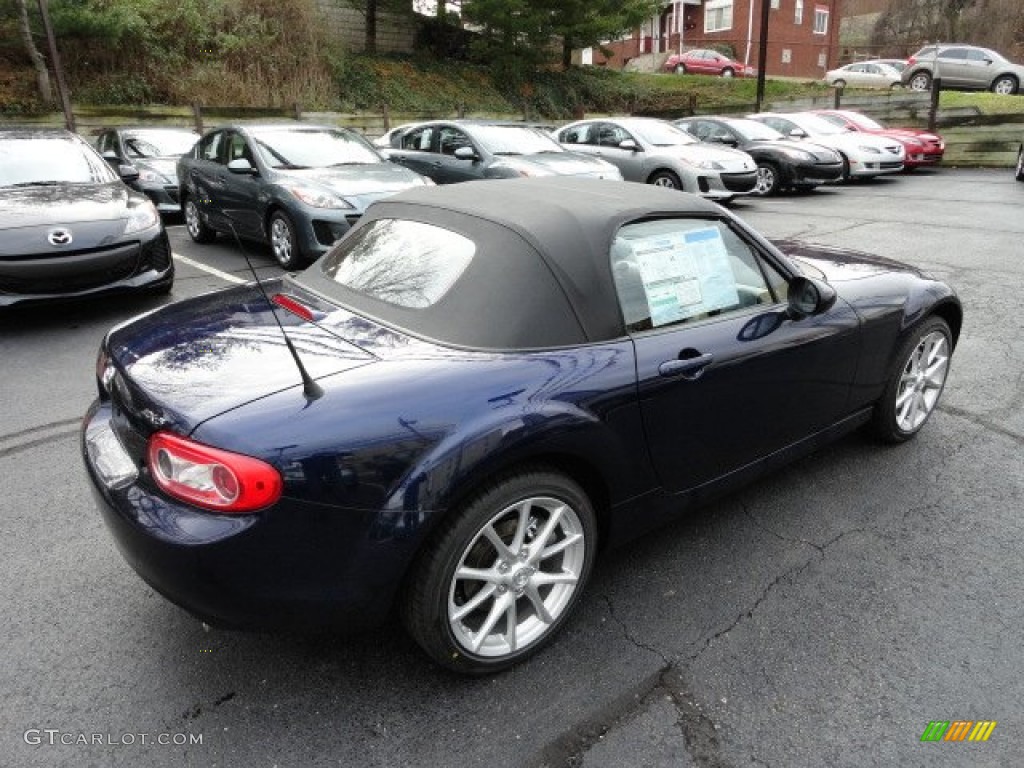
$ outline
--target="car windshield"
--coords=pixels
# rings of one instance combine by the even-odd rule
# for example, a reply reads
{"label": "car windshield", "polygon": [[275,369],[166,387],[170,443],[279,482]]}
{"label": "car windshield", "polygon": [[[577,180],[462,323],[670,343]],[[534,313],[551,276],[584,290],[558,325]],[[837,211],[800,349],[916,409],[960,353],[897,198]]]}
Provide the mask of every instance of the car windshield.
{"label": "car windshield", "polygon": [[565,151],[555,140],[538,130],[531,127],[523,126],[483,125],[472,127],[472,135],[485,149],[493,154],[532,154],[556,152],[560,153]]}
{"label": "car windshield", "polygon": [[656,146],[674,146],[698,143],[698,139],[669,123],[657,120],[632,122],[625,124],[627,129],[649,144]]}
{"label": "car windshield", "polygon": [[365,140],[355,134],[332,129],[310,128],[290,128],[286,130],[253,130],[253,138],[265,163],[272,168],[321,168],[343,165],[374,164],[382,162],[380,157]]}
{"label": "car windshield", "polygon": [[148,130],[129,133],[124,135],[124,144],[130,156],[137,158],[181,156],[189,152],[199,137],[190,131],[161,129],[163,130]]}
{"label": "car windshield", "polygon": [[844,113],[844,116],[849,120],[861,128],[868,130],[885,130],[884,126],[867,116],[859,113]]}
{"label": "car windshield", "polygon": [[727,125],[746,140],[751,141],[770,141],[787,138],[784,135],[771,127],[753,120],[738,119],[727,121]]}
{"label": "car windshield", "polygon": [[812,135],[836,135],[845,133],[844,129],[822,118],[815,115],[798,115],[800,116],[789,118],[806,132]]}
{"label": "car windshield", "polygon": [[7,138],[0,135],[0,187],[28,186],[66,183],[91,184],[115,181],[118,177],[114,174],[108,163],[92,150],[72,138],[56,137]]}

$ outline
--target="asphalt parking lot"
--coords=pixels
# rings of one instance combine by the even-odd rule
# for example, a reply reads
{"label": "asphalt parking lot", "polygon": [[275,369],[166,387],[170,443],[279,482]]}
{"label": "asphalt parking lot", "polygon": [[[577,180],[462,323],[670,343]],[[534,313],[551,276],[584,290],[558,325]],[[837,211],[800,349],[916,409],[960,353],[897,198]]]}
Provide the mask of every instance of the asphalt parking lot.
{"label": "asphalt parking lot", "polygon": [[[579,611],[556,641],[536,658],[496,678],[469,681],[435,669],[395,625],[355,638],[210,632],[144,585],[118,555],[94,508],[78,455],[77,423],[92,397],[95,348],[105,329],[163,300],[135,299],[11,312],[0,317],[5,396],[0,414],[0,581],[4,586],[4,662],[0,667],[0,763],[13,766],[481,766],[622,767],[1017,766],[1024,751],[1024,325],[1020,309],[1024,280],[1024,188],[1008,171],[939,169],[800,195],[738,201],[733,210],[766,235],[862,249],[908,261],[954,284],[965,304],[965,324],[940,409],[914,442],[888,449],[857,434],[600,561]],[[176,223],[170,229],[179,273],[172,300],[249,278],[235,245],[196,246]],[[929,721],[996,721],[987,742],[921,742]],[[278,274],[266,249],[253,246],[254,261],[262,274]]]}

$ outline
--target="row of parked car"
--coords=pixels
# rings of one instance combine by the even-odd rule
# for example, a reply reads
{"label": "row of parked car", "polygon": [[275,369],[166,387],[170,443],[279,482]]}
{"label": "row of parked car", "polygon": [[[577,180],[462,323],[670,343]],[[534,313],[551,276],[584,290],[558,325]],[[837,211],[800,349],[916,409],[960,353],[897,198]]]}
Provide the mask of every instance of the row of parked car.
{"label": "row of parked car", "polygon": [[0,150],[6,159],[0,170],[6,213],[18,237],[6,239],[0,273],[0,305],[67,295],[87,295],[118,288],[167,291],[175,272],[159,213],[182,213],[190,237],[203,244],[221,235],[268,243],[275,259],[285,270],[299,269],[321,255],[354,225],[372,202],[413,187],[481,179],[558,176],[634,181],[685,191],[724,204],[740,196],[811,190],[820,184],[897,172],[940,162],[945,148],[940,135],[913,129],[889,129],[863,115],[841,109],[789,114],[763,113],[742,118],[706,116],[670,121],[636,117],[587,119],[559,127],[476,120],[438,120],[399,126],[372,142],[348,129],[295,123],[228,125],[199,136],[188,129],[147,127],[108,129],[97,136],[94,152],[82,138],[60,130],[4,130],[0,136]]}

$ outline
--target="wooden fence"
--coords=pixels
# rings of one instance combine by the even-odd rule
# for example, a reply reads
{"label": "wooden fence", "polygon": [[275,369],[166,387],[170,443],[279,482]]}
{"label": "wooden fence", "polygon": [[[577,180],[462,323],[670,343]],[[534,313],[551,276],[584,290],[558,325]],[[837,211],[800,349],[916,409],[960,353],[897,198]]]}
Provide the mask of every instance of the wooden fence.
{"label": "wooden fence", "polygon": [[[273,121],[298,120],[304,122],[348,127],[372,138],[382,135],[389,128],[403,123],[442,118],[469,117],[523,119],[522,115],[496,114],[469,114],[450,112],[389,113],[385,108],[377,113],[306,112],[298,105],[288,108],[259,108],[213,107],[194,105],[190,107],[166,107],[158,106],[139,108],[88,106],[74,106],[74,113],[77,132],[91,138],[105,128],[123,125],[139,125],[188,127],[201,131],[227,122],[260,120]],[[950,166],[1005,167],[1015,164],[1018,148],[1024,140],[1024,115],[982,115],[975,109],[937,110],[934,120],[937,129],[945,138],[947,146],[944,164]],[[772,102],[766,105],[767,110],[780,112],[836,107],[860,111],[888,125],[923,128],[929,125],[930,95],[895,91],[871,96],[845,96],[840,92],[817,98]],[[686,110],[665,117],[678,117],[687,114],[718,114],[741,115],[753,111],[753,105],[699,103],[691,99]],[[25,119],[0,119],[0,124],[62,126],[65,120],[59,112]]]}

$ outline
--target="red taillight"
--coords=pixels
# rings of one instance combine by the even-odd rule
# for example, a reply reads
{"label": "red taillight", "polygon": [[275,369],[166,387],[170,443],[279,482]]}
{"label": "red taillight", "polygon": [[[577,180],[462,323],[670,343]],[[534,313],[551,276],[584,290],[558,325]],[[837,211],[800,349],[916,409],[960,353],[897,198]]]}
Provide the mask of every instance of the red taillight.
{"label": "red taillight", "polygon": [[314,310],[293,297],[286,294],[277,293],[271,298],[274,303],[295,315],[308,322],[314,322],[323,319],[324,314]]}
{"label": "red taillight", "polygon": [[274,467],[258,459],[207,446],[167,432],[158,432],[150,438],[147,456],[148,467],[157,485],[169,495],[203,508],[223,513],[240,513],[249,512],[271,505],[280,498],[283,488],[282,477]]}
{"label": "red taillight", "polygon": [[910,57],[907,61],[907,67],[911,66],[915,64],[917,60],[913,57]]}

